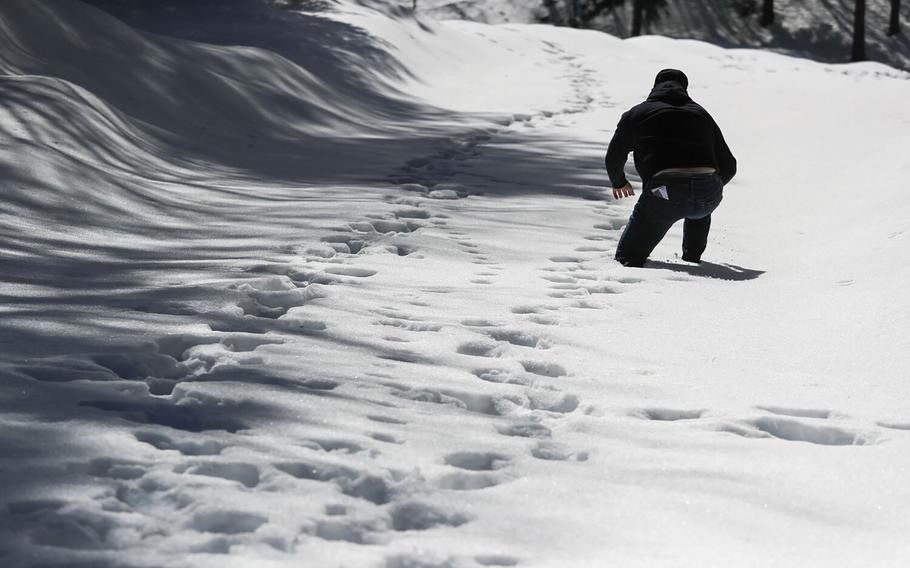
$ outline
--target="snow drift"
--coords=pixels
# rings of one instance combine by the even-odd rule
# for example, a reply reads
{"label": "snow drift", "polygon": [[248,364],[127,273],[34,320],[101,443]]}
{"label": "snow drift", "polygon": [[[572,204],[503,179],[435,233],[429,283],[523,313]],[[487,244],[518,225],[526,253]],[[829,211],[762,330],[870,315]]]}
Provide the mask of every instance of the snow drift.
{"label": "snow drift", "polygon": [[[251,1],[165,10],[132,2],[101,10],[79,2],[45,0],[0,3],[0,179],[4,185],[0,222],[0,562],[9,566],[378,566],[387,567],[565,566],[894,565],[907,562],[909,417],[906,410],[908,233],[907,74],[879,64],[828,65],[772,54],[655,37],[624,41],[602,34],[549,27],[420,21],[405,10],[380,13],[381,3],[303,2],[297,11],[271,11]],[[656,71],[672,64],[688,71],[692,94],[715,115],[742,166],[718,212],[706,263],[692,267],[674,259],[680,233],[673,230],[645,270],[626,270],[609,259],[632,205],[608,198],[602,155],[619,113],[645,95]]]}

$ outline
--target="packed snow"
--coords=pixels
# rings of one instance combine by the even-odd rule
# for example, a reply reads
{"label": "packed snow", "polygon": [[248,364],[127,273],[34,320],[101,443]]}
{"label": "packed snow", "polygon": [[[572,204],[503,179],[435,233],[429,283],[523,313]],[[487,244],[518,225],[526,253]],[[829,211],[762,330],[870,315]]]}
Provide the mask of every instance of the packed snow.
{"label": "packed snow", "polygon": [[[378,2],[304,2],[281,12],[242,0],[190,9],[133,4],[118,17],[75,0],[4,0],[0,5],[0,267],[0,562],[3,566],[468,568],[482,566],[900,566],[910,562],[910,392],[910,300],[905,285],[910,278],[910,74],[878,63],[839,65],[655,36],[623,40],[601,33],[551,27],[428,20]],[[673,229],[643,269],[624,268],[611,258],[634,201],[613,199],[602,162],[618,116],[646,96],[656,72],[666,66],[687,71],[691,95],[714,115],[739,162],[739,174],[726,189],[702,265],[679,261],[680,226]]]}

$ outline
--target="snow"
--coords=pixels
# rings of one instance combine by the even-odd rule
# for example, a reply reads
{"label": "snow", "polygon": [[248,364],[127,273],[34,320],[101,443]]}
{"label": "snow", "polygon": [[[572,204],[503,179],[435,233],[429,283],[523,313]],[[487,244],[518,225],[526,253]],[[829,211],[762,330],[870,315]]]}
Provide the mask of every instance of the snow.
{"label": "snow", "polygon": [[[896,566],[909,561],[910,454],[908,281],[910,74],[876,63],[832,65],[752,50],[724,49],[692,40],[645,37],[624,41],[595,32],[546,27],[414,20],[406,10],[389,14],[352,1],[278,14],[239,1],[219,14],[174,12],[184,25],[168,30],[166,13],[136,9],[122,22],[87,4],[60,0],[9,0],[0,4],[0,173],[4,194],[0,216],[0,406],[0,561],[5,566],[373,566],[390,568],[500,566]],[[679,262],[680,227],[673,229],[644,269],[623,269],[611,256],[633,202],[612,200],[601,159],[620,114],[645,96],[657,70],[672,65],[688,72],[693,97],[712,111],[741,166],[717,212],[705,264]]]}

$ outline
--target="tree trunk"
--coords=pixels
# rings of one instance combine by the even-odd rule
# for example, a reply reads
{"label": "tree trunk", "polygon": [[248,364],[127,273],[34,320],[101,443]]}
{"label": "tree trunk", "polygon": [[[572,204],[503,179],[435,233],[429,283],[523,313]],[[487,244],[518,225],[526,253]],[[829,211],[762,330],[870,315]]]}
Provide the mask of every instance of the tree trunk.
{"label": "tree trunk", "polygon": [[580,0],[569,0],[566,2],[567,12],[567,20],[570,27],[576,28],[580,27]]}
{"label": "tree trunk", "polygon": [[852,48],[851,61],[862,61],[866,59],[865,48],[865,22],[866,0],[855,0],[854,23],[853,44]]}
{"label": "tree trunk", "polygon": [[633,37],[641,35],[642,27],[644,4],[644,0],[634,0],[633,7],[633,15],[631,35]]}
{"label": "tree trunk", "polygon": [[899,33],[900,33],[900,0],[891,0],[890,24],[887,32],[890,37]]}
{"label": "tree trunk", "polygon": [[775,14],[774,11],[774,0],[763,0],[762,13],[760,23],[761,27],[767,27],[774,23]]}

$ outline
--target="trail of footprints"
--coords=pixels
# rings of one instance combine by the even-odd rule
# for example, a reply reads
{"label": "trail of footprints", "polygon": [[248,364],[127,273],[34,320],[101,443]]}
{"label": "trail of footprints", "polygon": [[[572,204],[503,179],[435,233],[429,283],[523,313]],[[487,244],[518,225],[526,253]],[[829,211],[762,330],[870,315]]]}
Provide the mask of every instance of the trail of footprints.
{"label": "trail of footprints", "polygon": [[[177,387],[186,382],[213,381],[267,385],[311,395],[330,394],[341,384],[328,378],[270,376],[257,352],[284,343],[283,335],[320,336],[328,331],[328,323],[306,317],[306,303],[324,296],[327,286],[356,286],[377,273],[350,262],[373,249],[403,257],[421,254],[407,236],[426,227],[443,230],[478,268],[470,283],[480,286],[492,285],[502,270],[465,233],[447,227],[445,214],[435,211],[433,202],[463,199],[479,193],[449,180],[501,129],[489,129],[453,138],[431,155],[412,159],[388,178],[402,191],[384,199],[393,210],[355,221],[298,250],[289,262],[265,263],[249,268],[246,278],[227,283],[218,295],[227,303],[213,306],[203,293],[184,302],[151,302],[135,309],[205,320],[213,332],[162,337],[129,352],[88,354],[79,362],[51,357],[20,371],[38,381],[60,382],[82,380],[97,382],[96,397],[77,404],[133,424],[136,444],[155,449],[155,462],[104,458],[63,466],[67,471],[106,481],[110,491],[95,511],[53,499],[28,499],[10,502],[7,509],[28,528],[32,544],[75,550],[102,550],[140,544],[113,540],[110,512],[138,513],[163,520],[184,535],[179,544],[201,553],[224,553],[270,524],[268,513],[211,506],[194,500],[187,488],[195,479],[227,484],[238,492],[289,490],[305,494],[333,486],[339,498],[288,534],[278,533],[263,540],[278,551],[291,552],[307,537],[363,545],[387,543],[397,533],[457,527],[471,521],[471,516],[433,504],[432,491],[478,491],[512,481],[520,451],[539,461],[586,462],[590,455],[558,441],[553,429],[563,417],[580,409],[580,398],[555,386],[569,371],[546,355],[553,342],[537,330],[559,324],[563,300],[578,308],[598,308],[592,296],[619,293],[636,278],[605,279],[591,267],[592,256],[610,252],[600,242],[615,241],[625,221],[607,205],[598,206],[604,220],[573,254],[552,257],[541,270],[552,304],[513,306],[510,316],[522,323],[507,326],[488,318],[461,319],[460,326],[476,335],[454,349],[472,368],[464,388],[418,389],[396,383],[392,374],[372,373],[377,385],[403,404],[435,404],[485,417],[513,451],[456,451],[442,457],[449,471],[428,480],[374,463],[385,448],[407,444],[408,424],[385,399],[375,401],[378,409],[363,418],[371,425],[360,439],[312,437],[299,441],[300,458],[275,460],[265,467],[243,461],[232,450],[237,443],[234,434],[252,428],[255,418],[268,412],[251,403]],[[830,445],[860,445],[878,442],[878,435],[831,424],[832,413],[765,407],[761,416],[746,420],[720,420],[703,410],[639,409],[629,416],[656,422],[707,423],[709,428],[750,438],[767,438]],[[443,326],[394,307],[376,309],[374,323],[389,346],[378,354],[377,369],[422,361],[420,354],[407,348],[409,333],[438,333]],[[593,102],[587,70],[553,45],[553,54],[566,60],[578,97],[566,113],[586,111]],[[515,566],[521,560],[508,555],[479,554],[469,560],[483,566]],[[387,559],[388,568],[412,566],[420,560],[401,554]],[[532,117],[515,115],[504,127],[529,123]],[[910,424],[880,423],[884,427],[910,431]],[[416,297],[414,306],[431,305]]]}

